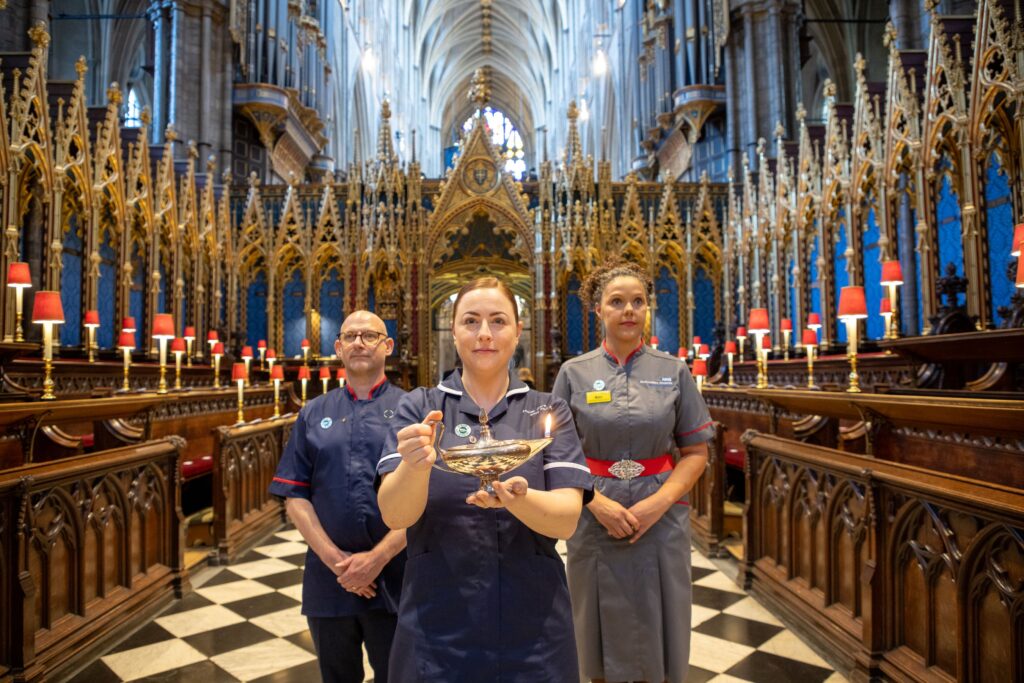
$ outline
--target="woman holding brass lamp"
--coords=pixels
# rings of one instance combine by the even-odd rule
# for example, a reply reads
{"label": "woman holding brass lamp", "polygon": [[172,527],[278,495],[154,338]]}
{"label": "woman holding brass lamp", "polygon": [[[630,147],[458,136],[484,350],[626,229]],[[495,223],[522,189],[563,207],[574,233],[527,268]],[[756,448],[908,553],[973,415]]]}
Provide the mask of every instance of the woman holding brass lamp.
{"label": "woman holding brass lamp", "polygon": [[[464,286],[455,298],[452,327],[454,342],[463,367],[434,388],[419,388],[402,398],[378,467],[380,508],[385,522],[393,529],[407,528],[408,558],[389,675],[396,681],[563,681],[575,679],[578,673],[569,599],[563,564],[555,549],[556,539],[572,536],[591,484],[567,404],[527,387],[508,368],[522,329],[515,300],[506,286],[495,278],[480,278]],[[452,462],[448,455],[501,444],[521,446],[538,455],[521,463],[505,481],[492,481],[493,494],[482,487],[496,475],[479,473],[480,479],[440,470]],[[434,446],[440,427],[440,456]]]}
{"label": "woman holding brass lamp", "polygon": [[613,683],[632,681],[683,683],[688,670],[691,602],[691,583],[689,510],[685,498],[705,469],[708,439],[713,435],[712,419],[684,361],[645,345],[643,335],[651,287],[647,272],[631,262],[610,262],[594,270],[580,289],[586,308],[594,311],[603,325],[604,339],[601,347],[563,363],[555,382],[552,394],[570,404],[596,491],[568,545],[567,566],[582,678]]}

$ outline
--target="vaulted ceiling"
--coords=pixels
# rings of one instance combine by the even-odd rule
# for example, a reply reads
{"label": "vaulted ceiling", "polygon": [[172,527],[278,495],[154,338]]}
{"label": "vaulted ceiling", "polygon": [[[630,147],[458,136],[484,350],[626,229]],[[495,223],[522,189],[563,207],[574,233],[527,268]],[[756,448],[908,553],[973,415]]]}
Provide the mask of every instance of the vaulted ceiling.
{"label": "vaulted ceiling", "polygon": [[492,104],[506,112],[526,135],[531,137],[534,127],[543,124],[543,109],[551,98],[552,80],[558,60],[557,30],[565,24],[565,1],[560,0],[406,0],[404,22],[415,30],[414,43],[423,93],[427,95],[431,121],[440,123],[442,131],[461,123],[472,111],[473,106],[465,96],[473,73],[477,68],[485,67],[489,70]]}

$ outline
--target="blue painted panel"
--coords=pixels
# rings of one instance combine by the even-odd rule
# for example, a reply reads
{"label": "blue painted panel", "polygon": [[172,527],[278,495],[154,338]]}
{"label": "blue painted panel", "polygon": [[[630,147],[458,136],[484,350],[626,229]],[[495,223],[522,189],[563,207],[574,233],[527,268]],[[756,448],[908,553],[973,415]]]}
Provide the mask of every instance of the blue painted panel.
{"label": "blue painted panel", "polygon": [[572,277],[568,283],[568,290],[566,299],[567,351],[570,356],[582,354],[583,350],[583,307],[578,293],[580,285],[578,278]]}
{"label": "blue painted panel", "polygon": [[268,338],[267,317],[267,292],[268,288],[265,273],[261,270],[249,285],[246,294],[247,299],[246,312],[246,343],[255,348],[259,340]]}
{"label": "blue painted panel", "polygon": [[597,347],[602,336],[600,331],[602,323],[601,322],[593,311],[587,311],[588,321],[589,339],[588,350],[592,350]]}
{"label": "blue painted panel", "polygon": [[714,330],[716,323],[715,296],[713,283],[707,272],[702,266],[698,266],[694,273],[694,333],[710,344],[714,337]]}
{"label": "blue painted panel", "polygon": [[879,312],[884,289],[880,283],[881,276],[880,249],[878,243],[880,233],[874,206],[868,209],[866,222],[862,234],[862,252],[865,293],[868,312],[868,317],[866,321],[866,338],[871,339],[879,339],[884,337],[885,330],[884,321]]}
{"label": "blue painted panel", "polygon": [[384,319],[385,327],[389,337],[393,339],[397,339],[397,320],[392,318],[393,319]]}
{"label": "blue painted panel", "polygon": [[111,348],[116,341],[115,332],[116,323],[115,318],[116,313],[115,308],[117,285],[117,254],[111,243],[109,232],[105,232],[103,241],[100,247],[99,252],[101,259],[99,268],[100,272],[98,287],[98,308],[100,320],[100,326],[97,330],[96,337],[98,348]]}
{"label": "blue painted panel", "polygon": [[368,287],[367,296],[367,310],[376,313],[376,304],[375,289],[375,285],[372,281]]}
{"label": "blue painted panel", "polygon": [[[817,262],[819,243],[819,239],[816,235],[812,240],[808,266],[809,271],[810,293],[810,308],[808,312],[815,312],[821,315],[821,285]],[[802,321],[794,321],[795,328],[799,323],[799,329],[803,329],[806,324],[806,318]],[[815,221],[815,230],[817,230],[817,225]]]}
{"label": "blue painted panel", "polygon": [[936,213],[940,276],[945,275],[947,264],[951,263],[955,265],[957,275],[964,276],[964,254],[962,238],[961,213],[958,197],[952,186],[951,180],[948,174],[943,174],[940,183],[938,202]]}
{"label": "blue painted panel", "polygon": [[304,310],[305,298],[305,284],[301,270],[297,269],[292,272],[283,289],[283,305],[284,337],[283,341],[284,353],[288,356],[293,356],[301,353],[301,343],[306,334],[306,323]]}
{"label": "blue painted panel", "polygon": [[678,300],[679,287],[677,281],[672,277],[667,267],[661,267],[655,285],[655,293],[657,305],[655,332],[659,339],[659,350],[674,354],[680,345],[679,340],[679,324],[680,314]]}
{"label": "blue painted panel", "polygon": [[[136,241],[132,246],[132,282],[130,294],[129,314],[135,318],[137,329],[135,334],[136,340],[136,348],[148,348],[143,346],[144,329],[142,329],[146,304],[146,263],[142,248]],[[120,326],[117,331],[120,332]]]}
{"label": "blue painted panel", "polygon": [[1002,168],[997,155],[993,153],[986,168],[985,189],[987,238],[990,267],[990,281],[989,294],[993,320],[997,326],[1004,321],[998,312],[998,307],[1009,306],[1015,285],[1007,275],[1007,266],[1015,260],[1009,254],[1012,248],[1012,240],[1014,228],[1008,176]]}
{"label": "blue painted panel", "polygon": [[[849,276],[846,269],[847,230],[845,212],[840,210],[835,230],[836,238],[834,242],[833,255],[835,286],[835,302],[837,307],[841,289],[849,284]],[[840,342],[846,342],[845,324],[838,324],[836,338]],[[830,315],[835,314],[829,311]]]}
{"label": "blue painted panel", "polygon": [[82,344],[82,260],[83,241],[77,233],[77,221],[75,216],[70,216],[70,230],[65,234],[63,244],[60,292],[65,321],[59,328],[59,346],[76,346]]}
{"label": "blue painted panel", "polygon": [[332,268],[321,285],[320,296],[320,340],[321,344],[320,355],[329,356],[334,353],[334,342],[339,332],[344,316],[344,283],[339,272],[336,268]]}

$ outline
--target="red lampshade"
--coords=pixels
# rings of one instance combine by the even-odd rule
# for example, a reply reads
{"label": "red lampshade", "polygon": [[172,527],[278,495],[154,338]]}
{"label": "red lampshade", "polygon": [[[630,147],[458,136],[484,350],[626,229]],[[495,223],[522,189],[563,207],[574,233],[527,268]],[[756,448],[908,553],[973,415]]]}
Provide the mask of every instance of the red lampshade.
{"label": "red lampshade", "polygon": [[1022,244],[1024,244],[1024,223],[1021,223],[1015,226],[1014,234],[1012,244],[1011,256],[1019,257],[1022,250]]}
{"label": "red lampshade", "polygon": [[767,333],[770,329],[769,315],[767,309],[762,308],[751,309],[748,324],[749,331],[752,333]]}
{"label": "red lampshade", "polygon": [[245,381],[247,378],[246,368],[244,363],[232,363],[232,381]]}
{"label": "red lampshade", "polygon": [[680,358],[686,358],[688,354],[688,349],[685,347],[679,347],[677,350],[677,357]]}
{"label": "red lampshade", "polygon": [[126,331],[122,331],[119,335],[117,345],[119,349],[135,350],[135,340],[134,333]]}
{"label": "red lampshade", "polygon": [[818,313],[809,313],[808,315],[807,326],[813,330],[815,330],[821,327],[820,317]]}
{"label": "red lampshade", "polygon": [[218,341],[213,347],[212,352],[213,356],[224,356],[224,348],[223,343]]}
{"label": "red lampshade", "polygon": [[769,335],[764,335],[762,338],[762,349],[771,349],[771,341]]}
{"label": "red lampshade", "polygon": [[300,366],[298,373],[298,380],[307,380],[311,379],[310,369],[306,366]]}
{"label": "red lampshade", "polygon": [[275,365],[271,371],[270,378],[272,380],[284,380],[284,371],[282,365]]}
{"label": "red lampshade", "polygon": [[28,262],[10,262],[7,277],[7,286],[17,288],[31,287],[31,276]]}
{"label": "red lampshade", "polygon": [[188,340],[190,339],[193,340],[196,338],[196,330],[194,326],[187,326],[184,328],[183,339]]}
{"label": "red lampshade", "polygon": [[736,339],[747,339],[747,328],[743,326],[738,326],[736,330]]}
{"label": "red lampshade", "polygon": [[321,366],[319,369],[319,377],[321,380],[325,379],[329,380],[331,377],[331,372],[329,366]]}
{"label": "red lampshade", "polygon": [[902,285],[904,281],[900,262],[896,259],[882,262],[882,268],[881,285]]}
{"label": "red lampshade", "polygon": [[692,344],[694,345],[698,345],[702,343],[701,337],[699,336],[694,336],[693,339]]}
{"label": "red lampshade", "polygon": [[152,336],[156,339],[173,339],[175,335],[173,318],[171,314],[163,313],[158,313],[154,315]]}
{"label": "red lampshade", "polygon": [[729,340],[725,344],[725,353],[728,354],[734,354],[734,355],[738,353],[737,345],[736,341]]}
{"label": "red lampshade", "polygon": [[818,343],[817,335],[815,330],[809,328],[804,330],[803,329],[802,337],[803,335],[802,345],[806,347],[816,347]]}
{"label": "red lampshade", "polygon": [[266,352],[265,358],[269,360],[272,359],[276,359],[276,352],[273,348],[269,348]]}
{"label": "red lampshade", "polygon": [[129,332],[133,333],[137,331],[135,319],[133,316],[123,317],[121,327],[123,332]]}
{"label": "red lampshade", "polygon": [[219,341],[219,333],[215,330],[209,330],[207,337],[207,341]]}
{"label": "red lampshade", "polygon": [[882,298],[880,304],[880,314],[884,316],[885,315],[891,315],[892,313],[891,301],[887,298]]}
{"label": "red lampshade", "polygon": [[84,323],[83,323],[85,327],[97,327],[100,325],[99,314],[98,310],[89,310],[85,312]]}
{"label": "red lampshade", "polygon": [[64,315],[59,292],[42,290],[36,293],[34,299],[33,305],[32,320],[35,323],[64,323]]}
{"label": "red lampshade", "polygon": [[707,365],[705,360],[699,358],[694,360],[692,370],[692,374],[695,376],[707,376]]}
{"label": "red lampshade", "polygon": [[303,339],[301,343],[301,348],[303,349],[307,349],[311,347],[311,345],[309,339]]}
{"label": "red lampshade", "polygon": [[710,354],[709,345],[705,344],[700,344],[698,352],[698,358],[707,358]]}
{"label": "red lampshade", "polygon": [[180,352],[182,353],[186,352],[186,343],[184,338],[178,337],[172,340],[171,344],[170,349],[172,353],[176,353]]}
{"label": "red lampshade", "polygon": [[253,359],[253,350],[251,346],[247,345],[242,347],[241,352],[241,357],[244,359]]}
{"label": "red lampshade", "polygon": [[345,368],[339,368],[337,371],[336,375],[336,379],[341,380],[346,378],[347,374]]}
{"label": "red lampshade", "polygon": [[1018,256],[1018,264],[1016,278],[1016,288],[1024,288],[1024,255],[1020,255],[1022,256]]}
{"label": "red lampshade", "polygon": [[262,339],[260,339],[257,344],[257,348],[260,349],[265,349],[267,348],[267,344],[266,340]]}
{"label": "red lampshade", "polygon": [[867,311],[865,293],[864,287],[858,286],[846,286],[841,289],[840,296],[838,318],[843,319],[849,318],[860,319],[867,318]]}
{"label": "red lampshade", "polygon": [[792,320],[784,317],[781,321],[781,325],[780,329],[784,331],[793,331],[793,325]]}
{"label": "red lampshade", "polygon": [[657,346],[659,342],[659,338],[656,336],[651,336],[650,340],[650,344],[653,346]]}

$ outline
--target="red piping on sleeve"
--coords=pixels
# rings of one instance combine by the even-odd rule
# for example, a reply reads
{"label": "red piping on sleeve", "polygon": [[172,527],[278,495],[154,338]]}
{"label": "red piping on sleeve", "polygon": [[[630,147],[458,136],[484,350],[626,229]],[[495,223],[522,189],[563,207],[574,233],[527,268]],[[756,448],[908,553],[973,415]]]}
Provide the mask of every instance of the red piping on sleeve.
{"label": "red piping on sleeve", "polygon": [[282,478],[274,476],[273,481],[277,482],[303,487],[310,487],[309,483],[300,482]]}

